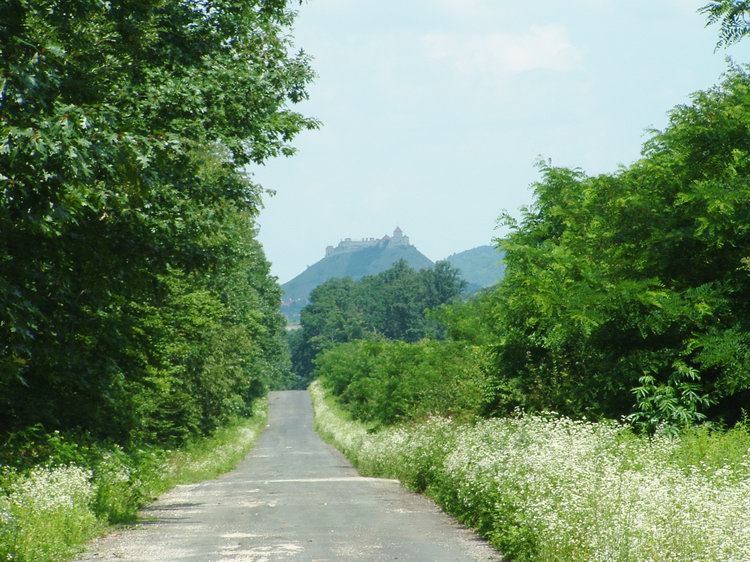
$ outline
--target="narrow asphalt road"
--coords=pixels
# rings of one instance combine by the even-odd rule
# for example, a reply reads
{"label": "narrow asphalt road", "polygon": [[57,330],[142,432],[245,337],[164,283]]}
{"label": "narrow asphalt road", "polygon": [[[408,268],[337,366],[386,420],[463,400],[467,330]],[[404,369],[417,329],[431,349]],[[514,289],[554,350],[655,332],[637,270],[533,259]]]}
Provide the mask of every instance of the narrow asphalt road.
{"label": "narrow asphalt road", "polygon": [[236,470],[216,480],[176,488],[143,511],[143,522],[93,542],[81,560],[144,561],[180,561],[253,562],[287,560],[313,561],[354,560],[445,561],[500,560],[497,554],[480,539],[445,515],[428,498],[403,490],[396,481],[360,477],[348,461],[336,450],[323,442],[312,429],[312,410],[308,394],[303,391],[271,392],[268,426],[254,449]]}

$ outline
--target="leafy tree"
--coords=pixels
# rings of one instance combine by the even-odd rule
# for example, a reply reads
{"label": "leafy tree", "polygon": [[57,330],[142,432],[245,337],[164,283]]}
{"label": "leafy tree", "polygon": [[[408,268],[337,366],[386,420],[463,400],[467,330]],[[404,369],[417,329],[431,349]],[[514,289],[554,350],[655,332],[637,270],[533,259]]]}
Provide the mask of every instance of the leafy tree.
{"label": "leafy tree", "polygon": [[428,305],[426,298],[426,275],[414,270],[404,261],[400,260],[388,270],[378,275],[363,278],[360,287],[360,303],[366,317],[369,330],[390,339],[400,339],[406,341],[416,341],[425,334],[425,319],[424,312]]}
{"label": "leafy tree", "polygon": [[424,287],[424,297],[427,308],[434,308],[440,305],[453,301],[460,292],[465,288],[467,283],[462,280],[460,271],[447,261],[438,261],[433,269],[427,269],[420,272]]}
{"label": "leafy tree", "polygon": [[456,301],[436,307],[429,312],[429,316],[439,326],[446,339],[465,342],[479,346],[489,346],[493,341],[491,309],[498,290],[497,286],[480,290],[465,300]]}
{"label": "leafy tree", "polygon": [[291,54],[288,30],[294,15],[284,0],[199,2],[185,0],[30,2],[10,0],[0,6],[0,232],[0,425],[5,431],[41,422],[48,428],[80,428],[122,441],[163,438],[179,441],[191,432],[208,431],[228,415],[242,411],[283,368],[281,321],[277,313],[279,294],[253,230],[262,191],[243,170],[274,155],[292,153],[288,142],[301,130],[316,124],[286,107],[302,99],[312,74],[305,53]]}
{"label": "leafy tree", "polygon": [[460,342],[425,340],[415,343],[384,340],[361,340],[338,345],[322,353],[316,361],[316,374],[355,418],[379,424],[391,424],[425,417],[432,414],[472,416],[483,410],[485,376],[481,364],[481,350]]}
{"label": "leafy tree", "polygon": [[388,270],[376,275],[366,277],[357,282],[348,278],[330,280],[317,287],[310,295],[310,304],[303,309],[301,316],[301,329],[293,354],[295,370],[303,380],[308,380],[312,374],[315,357],[337,344],[372,337],[413,342],[428,336],[441,336],[439,324],[425,313],[430,309],[456,299],[466,284],[460,279],[458,271],[446,262],[438,262],[435,268],[415,271],[402,259]]}
{"label": "leafy tree", "polygon": [[714,0],[701,8],[700,12],[708,16],[708,25],[720,23],[720,34],[717,47],[728,46],[739,41],[750,33],[750,1],[746,0]]}
{"label": "leafy tree", "polygon": [[750,325],[748,259],[750,252],[750,110],[750,89],[746,70],[732,69],[720,86],[694,95],[692,104],[673,109],[667,130],[655,134],[645,145],[642,159],[619,173],[590,177],[577,170],[542,166],[543,179],[535,185],[535,204],[526,211],[505,244],[507,269],[491,314],[496,359],[496,410],[505,411],[516,406],[590,416],[633,414],[634,421],[650,428],[663,421],[677,426],[711,417],[735,421],[750,395]]}
{"label": "leafy tree", "polygon": [[365,334],[365,325],[363,315],[358,303],[358,287],[356,282],[349,278],[332,279],[315,288],[310,294],[310,302],[301,312],[301,332],[302,344],[294,351],[295,371],[306,381],[312,372],[314,359],[317,354],[337,344],[362,338]]}

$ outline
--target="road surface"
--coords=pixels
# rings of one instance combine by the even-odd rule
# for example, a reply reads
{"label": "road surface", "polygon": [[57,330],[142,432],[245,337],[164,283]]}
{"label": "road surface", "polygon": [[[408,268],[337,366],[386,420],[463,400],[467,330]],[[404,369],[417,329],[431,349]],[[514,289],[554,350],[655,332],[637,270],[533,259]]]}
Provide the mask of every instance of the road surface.
{"label": "road surface", "polygon": [[289,560],[312,561],[355,560],[444,561],[499,560],[499,556],[478,537],[449,518],[424,497],[404,490],[396,481],[360,477],[343,455],[322,441],[312,429],[312,409],[308,394],[303,391],[271,392],[268,426],[254,449],[236,470],[217,479],[187,486],[179,486],[143,511],[144,521],[130,528],[117,531],[92,543],[81,560],[141,561],[264,562]]}

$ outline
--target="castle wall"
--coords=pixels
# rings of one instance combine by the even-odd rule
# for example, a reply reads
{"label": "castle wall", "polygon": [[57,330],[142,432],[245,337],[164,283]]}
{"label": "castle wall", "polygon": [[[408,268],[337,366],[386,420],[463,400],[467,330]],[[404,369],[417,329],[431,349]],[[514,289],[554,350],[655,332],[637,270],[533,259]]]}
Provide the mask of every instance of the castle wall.
{"label": "castle wall", "polygon": [[335,247],[329,245],[326,249],[326,257],[337,254],[357,251],[366,248],[378,246],[410,246],[409,236],[403,236],[400,229],[396,228],[392,237],[387,235],[380,239],[374,238],[368,238],[354,241],[350,237],[343,240]]}

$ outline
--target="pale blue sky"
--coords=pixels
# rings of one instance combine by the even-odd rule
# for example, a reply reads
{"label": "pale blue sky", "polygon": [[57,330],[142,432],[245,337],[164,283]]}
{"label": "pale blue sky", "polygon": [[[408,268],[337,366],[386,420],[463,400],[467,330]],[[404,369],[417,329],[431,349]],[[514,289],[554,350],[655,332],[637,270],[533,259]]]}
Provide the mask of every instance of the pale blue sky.
{"label": "pale blue sky", "polygon": [[540,155],[557,165],[576,166],[590,173],[611,171],[638,158],[647,128],[664,128],[669,108],[689,100],[689,93],[715,84],[726,67],[727,53],[738,62],[750,61],[746,44],[714,53],[717,29],[704,27],[705,20],[696,11],[706,0],[525,0],[310,0],[301,6],[294,33],[296,44],[314,57],[313,65],[319,76],[309,90],[311,99],[297,109],[324,122],[321,130],[302,134],[294,143],[300,151],[291,158],[279,158],[253,171],[259,183],[278,194],[267,198],[260,219],[260,237],[275,274],[283,283],[323,257],[325,246],[346,237],[383,236],[398,224],[423,253],[435,260],[491,241],[499,213],[531,203],[530,184],[539,177],[533,164]]}

